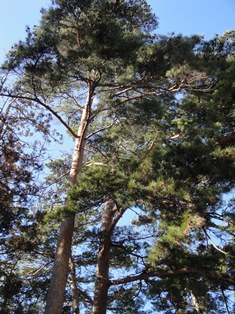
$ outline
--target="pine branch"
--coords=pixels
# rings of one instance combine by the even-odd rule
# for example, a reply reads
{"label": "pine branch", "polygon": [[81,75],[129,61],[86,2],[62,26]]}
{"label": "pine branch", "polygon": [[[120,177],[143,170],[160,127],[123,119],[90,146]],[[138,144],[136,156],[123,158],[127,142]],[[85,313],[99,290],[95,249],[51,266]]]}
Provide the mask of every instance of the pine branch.
{"label": "pine branch", "polygon": [[93,304],[94,301],[93,300],[89,295],[79,288],[77,288],[80,295],[84,297],[87,301],[88,302],[91,304]]}
{"label": "pine branch", "polygon": [[217,271],[211,271],[202,269],[183,267],[183,268],[171,270],[162,270],[143,273],[137,275],[129,276],[119,279],[109,281],[111,286],[124,284],[127,283],[134,282],[140,280],[146,280],[150,278],[159,277],[163,277],[185,275],[198,275],[209,278],[216,281],[220,280],[226,283],[235,285],[235,278],[231,277],[230,277],[226,274],[221,273]]}
{"label": "pine branch", "polygon": [[235,131],[231,133],[231,134],[224,137],[218,140],[218,144],[222,147],[226,146],[227,145],[234,145],[235,143]]}

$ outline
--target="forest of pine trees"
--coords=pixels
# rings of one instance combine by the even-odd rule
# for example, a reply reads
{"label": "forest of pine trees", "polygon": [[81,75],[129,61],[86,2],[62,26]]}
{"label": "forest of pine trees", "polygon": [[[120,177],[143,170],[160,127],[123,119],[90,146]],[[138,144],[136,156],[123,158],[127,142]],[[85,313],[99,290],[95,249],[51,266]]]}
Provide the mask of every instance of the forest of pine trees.
{"label": "forest of pine trees", "polygon": [[[163,35],[157,33],[157,20],[146,0],[52,0],[51,5],[42,11],[40,25],[27,29],[26,38],[13,46],[0,69],[0,305],[1,314],[40,313],[52,314],[67,313],[79,314],[202,313],[233,313],[235,309],[234,295],[235,275],[235,200],[233,196],[235,175],[235,30],[206,41],[201,36]],[[48,149],[57,152],[48,159]],[[71,140],[75,148],[71,152]]]}

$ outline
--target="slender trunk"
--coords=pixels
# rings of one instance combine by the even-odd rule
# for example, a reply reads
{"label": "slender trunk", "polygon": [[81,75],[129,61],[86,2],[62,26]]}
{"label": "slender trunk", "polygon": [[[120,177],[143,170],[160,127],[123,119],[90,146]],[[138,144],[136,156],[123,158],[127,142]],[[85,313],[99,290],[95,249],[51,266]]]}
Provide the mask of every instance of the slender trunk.
{"label": "slender trunk", "polygon": [[102,217],[101,231],[102,233],[102,241],[99,253],[98,254],[97,261],[96,276],[94,294],[94,300],[92,312],[94,314],[104,314],[106,313],[108,297],[109,281],[109,266],[110,254],[111,240],[112,232],[110,232],[112,226],[113,220],[114,215],[117,210],[116,206],[113,201],[110,200],[105,203],[103,210]]}
{"label": "slender trunk", "polygon": [[72,238],[74,226],[75,214],[71,214],[71,216],[64,219],[61,224],[59,237],[58,239],[57,248],[50,285],[48,293],[46,306],[45,313],[48,314],[58,314],[62,313],[63,306],[64,300],[64,293],[67,280],[67,274],[69,270],[69,258],[71,255]]}
{"label": "slender trunk", "polygon": [[[71,250],[72,244],[72,240],[74,228],[75,217],[75,213],[71,213],[65,217],[61,224],[54,264],[52,272],[52,276],[46,302],[45,314],[58,314],[62,313],[64,300],[64,294],[67,280],[67,276],[69,269],[69,261],[72,254]],[[72,161],[70,172],[70,181],[72,185],[75,185],[77,181],[77,176],[82,166],[84,154],[84,150],[86,141],[86,136],[89,123],[90,115],[91,115],[90,111],[92,103],[94,88],[90,82],[89,86],[87,101],[82,113],[81,121],[78,129]]]}
{"label": "slender trunk", "polygon": [[71,314],[78,314],[80,313],[79,308],[79,304],[78,295],[79,295],[77,286],[76,277],[75,265],[72,257],[71,256],[69,264],[70,268],[70,274],[71,276],[70,281],[69,281],[72,293],[72,305],[73,313]]}

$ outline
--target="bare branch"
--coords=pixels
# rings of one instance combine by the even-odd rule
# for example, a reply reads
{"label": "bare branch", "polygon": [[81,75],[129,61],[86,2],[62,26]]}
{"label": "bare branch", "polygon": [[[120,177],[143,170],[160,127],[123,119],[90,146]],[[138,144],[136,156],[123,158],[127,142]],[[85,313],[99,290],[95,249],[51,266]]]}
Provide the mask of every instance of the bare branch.
{"label": "bare branch", "polygon": [[47,262],[47,263],[43,265],[35,271],[30,273],[29,275],[31,276],[35,276],[36,275],[40,272],[47,266],[53,262],[51,261]]}
{"label": "bare branch", "polygon": [[55,179],[55,181],[51,183],[50,184],[45,186],[42,190],[42,192],[44,192],[50,187],[55,184],[57,184],[60,180],[69,175],[69,171],[66,172],[62,174],[62,175]]}
{"label": "bare branch", "polygon": [[96,134],[97,134],[112,127],[114,125],[115,121],[114,119],[113,122],[109,125],[105,127],[99,129],[93,132],[86,137],[86,139],[88,139]]}
{"label": "bare branch", "polygon": [[111,226],[110,226],[108,234],[111,236],[114,229],[118,222],[121,218],[127,209],[128,208],[119,208],[121,209],[117,209],[116,212],[117,213],[113,219]]}
{"label": "bare branch", "polygon": [[84,164],[85,167],[94,166],[92,165],[99,166],[103,166],[107,167],[109,165],[102,162],[88,162]]}
{"label": "bare branch", "polygon": [[134,89],[134,86],[132,86],[125,88],[125,89],[120,91],[113,95],[115,96],[119,96],[125,93]]}
{"label": "bare branch", "polygon": [[27,96],[15,95],[10,94],[0,93],[0,96],[2,96],[17,99],[26,100],[32,102],[34,102],[40,105],[46,109],[62,123],[69,132],[74,138],[78,138],[79,137],[73,130],[62,118],[59,114],[48,105],[43,102],[38,98],[32,98]]}
{"label": "bare branch", "polygon": [[[205,228],[203,226],[202,229],[204,232],[206,236],[209,240],[214,248],[218,251],[225,255],[230,256],[231,256],[229,253],[224,251],[217,246],[216,245],[208,234]],[[232,257],[234,257],[233,255]]]}
{"label": "bare branch", "polygon": [[230,312],[227,300],[226,296],[223,289],[221,287],[221,291],[222,295],[226,308],[228,314],[231,314],[231,312]]}
{"label": "bare branch", "polygon": [[89,295],[79,288],[78,289],[79,294],[85,298],[90,304],[93,304],[93,300],[92,299]]}
{"label": "bare branch", "polygon": [[[15,99],[12,99],[7,106],[4,113],[2,113],[2,118],[1,116],[2,120],[1,118],[2,121],[0,121],[0,134],[4,133],[3,132],[4,126],[5,123],[11,108],[13,103],[15,102]],[[5,107],[6,102],[4,105]]]}

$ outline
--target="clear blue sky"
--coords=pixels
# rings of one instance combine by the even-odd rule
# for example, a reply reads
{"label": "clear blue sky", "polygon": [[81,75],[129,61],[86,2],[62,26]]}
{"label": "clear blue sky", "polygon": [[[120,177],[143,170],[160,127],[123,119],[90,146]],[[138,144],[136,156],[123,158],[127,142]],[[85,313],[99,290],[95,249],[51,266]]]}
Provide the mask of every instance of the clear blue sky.
{"label": "clear blue sky", "polygon": [[[213,37],[216,33],[221,34],[228,30],[235,29],[235,0],[148,0],[149,4],[152,6],[153,10],[159,19],[159,24],[158,33],[164,34],[173,32],[187,35],[196,34],[202,34],[209,38]],[[48,7],[50,0],[0,0],[0,63],[2,62],[6,53],[14,43],[25,38],[25,26],[27,25],[32,26],[38,23],[40,16],[40,7]]]}

